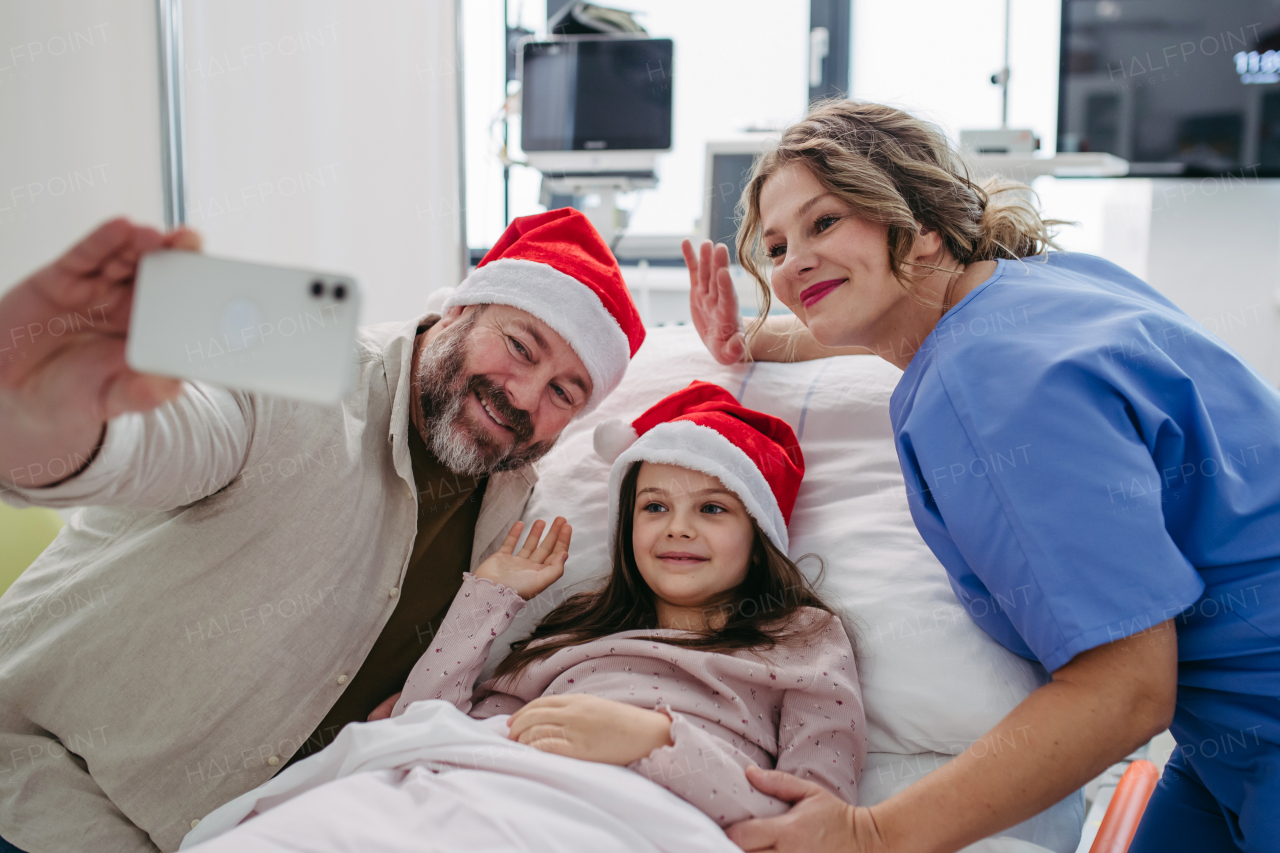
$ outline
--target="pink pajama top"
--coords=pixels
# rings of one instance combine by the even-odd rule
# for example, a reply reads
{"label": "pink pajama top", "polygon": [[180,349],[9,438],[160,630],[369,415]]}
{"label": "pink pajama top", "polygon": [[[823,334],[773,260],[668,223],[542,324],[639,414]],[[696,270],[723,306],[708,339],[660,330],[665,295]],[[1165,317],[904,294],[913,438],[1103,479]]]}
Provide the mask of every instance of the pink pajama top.
{"label": "pink pajama top", "polygon": [[[681,648],[647,638],[684,636],[686,632],[668,629],[626,631],[559,651],[528,666],[512,683],[473,706],[472,699],[492,643],[526,605],[514,590],[468,573],[429,649],[414,666],[391,716],[399,716],[411,702],[441,698],[476,719],[512,713],[539,696],[584,693],[666,713],[671,719],[671,745],[659,747],[627,766],[699,808],[723,827],[745,819],[783,814],[790,804],[752,789],[743,771],[750,764],[782,770],[818,784],[850,804],[854,803],[867,748],[865,719],[852,646],[838,618],[815,608],[801,608],[798,618],[819,621],[824,629],[809,643],[763,651],[764,659],[744,650],[722,653]],[[479,689],[493,688],[492,678]]]}

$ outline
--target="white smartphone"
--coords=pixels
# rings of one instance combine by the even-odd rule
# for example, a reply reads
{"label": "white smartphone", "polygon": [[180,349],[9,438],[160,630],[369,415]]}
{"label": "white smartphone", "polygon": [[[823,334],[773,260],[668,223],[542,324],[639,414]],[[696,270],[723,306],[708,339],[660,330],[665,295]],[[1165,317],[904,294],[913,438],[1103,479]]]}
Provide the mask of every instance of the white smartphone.
{"label": "white smartphone", "polygon": [[230,260],[193,252],[172,250],[149,253],[142,258],[137,274],[125,358],[135,371],[212,382],[239,389],[324,404],[335,404],[355,387],[356,371],[354,345],[361,298],[360,285],[350,276]]}

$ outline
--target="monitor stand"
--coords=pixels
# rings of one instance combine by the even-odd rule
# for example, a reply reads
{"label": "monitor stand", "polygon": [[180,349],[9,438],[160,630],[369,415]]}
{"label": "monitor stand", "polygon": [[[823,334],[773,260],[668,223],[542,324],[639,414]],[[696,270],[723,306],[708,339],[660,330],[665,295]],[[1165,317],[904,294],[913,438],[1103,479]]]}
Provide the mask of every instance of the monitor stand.
{"label": "monitor stand", "polygon": [[627,224],[627,212],[617,207],[617,194],[656,187],[657,177],[655,172],[649,171],[583,172],[543,171],[540,200],[544,206],[551,207],[553,196],[572,195],[577,202],[573,205],[587,216],[612,250]]}

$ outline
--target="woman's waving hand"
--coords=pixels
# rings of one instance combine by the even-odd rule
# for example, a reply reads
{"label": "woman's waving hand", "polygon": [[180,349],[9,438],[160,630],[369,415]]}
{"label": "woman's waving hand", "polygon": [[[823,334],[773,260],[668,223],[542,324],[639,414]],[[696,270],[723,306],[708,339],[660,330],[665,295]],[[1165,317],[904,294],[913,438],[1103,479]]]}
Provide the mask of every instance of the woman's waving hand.
{"label": "woman's waving hand", "polygon": [[729,255],[727,245],[703,241],[696,254],[691,241],[686,239],[681,246],[690,277],[691,289],[690,302],[693,323],[711,354],[722,364],[731,364],[744,360],[746,349],[739,304],[729,270]]}

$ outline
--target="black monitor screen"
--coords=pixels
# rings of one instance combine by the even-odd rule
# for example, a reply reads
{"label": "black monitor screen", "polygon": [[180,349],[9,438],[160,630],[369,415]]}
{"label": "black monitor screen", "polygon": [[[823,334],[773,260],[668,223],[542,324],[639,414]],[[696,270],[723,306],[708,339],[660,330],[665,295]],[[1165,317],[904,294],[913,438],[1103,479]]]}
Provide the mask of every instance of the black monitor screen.
{"label": "black monitor screen", "polygon": [[1280,7],[1272,0],[1064,0],[1059,113],[1058,150],[1109,152],[1138,165],[1177,164],[1190,171],[1218,173],[1248,168],[1280,175]]}
{"label": "black monitor screen", "polygon": [[527,151],[610,150],[662,150],[671,148],[673,42],[669,39],[627,39],[588,38],[526,43],[523,49],[522,118],[521,147]]}
{"label": "black monitor screen", "polygon": [[712,176],[710,187],[714,188],[709,197],[710,205],[709,237],[713,242],[727,244],[732,259],[736,262],[736,235],[740,224],[736,206],[749,179],[756,155],[749,153],[717,153],[712,156]]}

